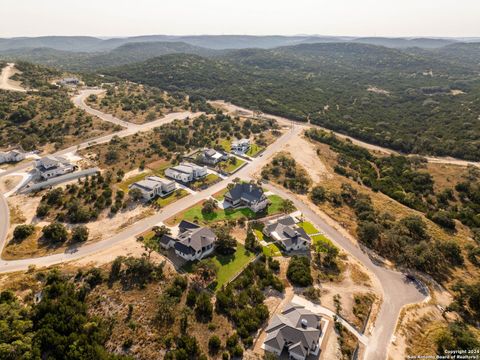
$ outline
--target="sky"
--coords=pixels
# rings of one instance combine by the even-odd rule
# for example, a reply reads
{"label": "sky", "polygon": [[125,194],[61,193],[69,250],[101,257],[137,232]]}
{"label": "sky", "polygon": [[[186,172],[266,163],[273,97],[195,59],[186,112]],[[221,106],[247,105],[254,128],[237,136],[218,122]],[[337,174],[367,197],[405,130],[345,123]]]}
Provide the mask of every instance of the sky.
{"label": "sky", "polygon": [[315,34],[322,35],[379,36],[480,37],[480,0],[234,0],[45,0],[4,0],[0,25],[0,37],[59,35],[124,36],[160,34],[175,35],[223,34],[280,35]]}

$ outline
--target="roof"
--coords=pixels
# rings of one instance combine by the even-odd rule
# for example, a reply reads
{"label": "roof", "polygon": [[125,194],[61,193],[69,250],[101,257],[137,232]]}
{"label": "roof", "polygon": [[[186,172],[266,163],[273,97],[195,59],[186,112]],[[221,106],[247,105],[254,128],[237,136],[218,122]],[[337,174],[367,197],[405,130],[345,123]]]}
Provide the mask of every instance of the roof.
{"label": "roof", "polygon": [[237,140],[232,143],[233,146],[238,145],[236,146],[241,145],[246,145],[250,143],[250,140],[245,138],[243,139]]}
{"label": "roof", "polygon": [[36,161],[36,167],[40,169],[41,170],[47,170],[52,168],[57,167],[60,165],[64,165],[68,166],[71,165],[69,161],[62,157],[58,156],[49,155],[37,160]]}
{"label": "roof", "polygon": [[255,184],[244,183],[237,184],[225,194],[225,197],[230,199],[233,201],[243,200],[250,203],[262,200],[265,197],[263,189],[259,186]]}
{"label": "roof", "polygon": [[199,225],[185,220],[183,220],[178,224],[179,228],[185,230],[192,229],[196,229],[200,227]]}
{"label": "roof", "polygon": [[195,168],[196,169],[200,169],[202,168],[194,164],[188,163],[185,162],[171,168],[169,168],[175,171],[187,174],[192,174]]}
{"label": "roof", "polygon": [[265,227],[264,231],[269,235],[276,240],[281,242],[284,246],[289,247],[294,244],[298,243],[300,241],[304,241],[310,244],[311,239],[305,231],[304,229],[296,225],[296,222],[294,218],[290,216],[288,216],[277,220],[277,221],[271,223]]}
{"label": "roof", "polygon": [[156,176],[149,176],[145,179],[157,182],[162,184],[167,185],[174,183],[176,183],[172,180],[170,180]]}
{"label": "roof", "polygon": [[216,241],[216,236],[210,228],[206,227],[199,227],[195,229],[191,229],[180,233],[175,244],[175,249],[188,254],[193,254],[205,247],[212,244]]}
{"label": "roof", "polygon": [[[265,342],[268,345],[281,351],[286,343],[290,352],[303,356],[307,355],[308,350],[313,344],[318,342],[321,332],[319,326],[321,317],[315,314],[301,306],[290,303],[286,307],[282,313],[274,316],[271,320],[266,330],[267,334]],[[305,324],[307,325],[302,324],[302,319]]]}
{"label": "roof", "polygon": [[176,241],[176,239],[168,235],[164,235],[160,238],[159,242],[164,245],[168,245],[171,241]]}
{"label": "roof", "polygon": [[137,182],[136,182],[129,186],[130,188],[133,187],[138,187],[147,191],[151,191],[153,190],[160,185],[160,183],[155,181],[149,180],[142,180]]}

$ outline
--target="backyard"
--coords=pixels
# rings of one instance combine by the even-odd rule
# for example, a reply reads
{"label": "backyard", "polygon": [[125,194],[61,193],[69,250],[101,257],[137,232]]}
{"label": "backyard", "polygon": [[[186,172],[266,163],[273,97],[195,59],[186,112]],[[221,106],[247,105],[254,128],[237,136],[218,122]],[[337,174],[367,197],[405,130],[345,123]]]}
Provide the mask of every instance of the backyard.
{"label": "backyard", "polygon": [[[218,266],[217,279],[210,287],[216,291],[226,284],[248,264],[255,256],[255,254],[246,250],[243,245],[237,243],[237,245],[235,253],[231,255],[225,255],[215,254],[212,258],[216,265]],[[192,272],[195,263],[190,262],[184,265],[183,270],[188,272]]]}
{"label": "backyard", "polygon": [[257,145],[259,144],[252,143],[250,146],[249,150],[246,153],[247,156],[254,157],[261,151],[265,148],[264,147]]}

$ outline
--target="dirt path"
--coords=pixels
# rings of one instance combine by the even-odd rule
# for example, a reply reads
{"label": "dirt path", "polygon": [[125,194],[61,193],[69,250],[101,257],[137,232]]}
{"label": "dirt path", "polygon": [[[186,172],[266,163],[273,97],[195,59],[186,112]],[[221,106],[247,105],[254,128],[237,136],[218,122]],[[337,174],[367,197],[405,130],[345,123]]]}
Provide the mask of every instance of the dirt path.
{"label": "dirt path", "polygon": [[9,63],[6,67],[3,68],[0,77],[0,89],[11,91],[27,92],[26,91],[26,89],[22,87],[18,81],[9,80],[11,79],[9,78],[18,73],[20,73],[15,67],[13,63]]}

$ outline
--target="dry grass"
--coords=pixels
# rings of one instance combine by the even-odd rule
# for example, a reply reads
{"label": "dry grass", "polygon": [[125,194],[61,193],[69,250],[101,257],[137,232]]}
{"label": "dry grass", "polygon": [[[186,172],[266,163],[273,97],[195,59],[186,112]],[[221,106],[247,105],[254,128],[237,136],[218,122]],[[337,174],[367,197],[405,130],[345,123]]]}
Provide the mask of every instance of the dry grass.
{"label": "dry grass", "polygon": [[20,224],[24,223],[27,219],[26,218],[21,210],[18,205],[9,205],[10,215],[10,223],[13,224]]}
{"label": "dry grass", "polygon": [[358,285],[371,286],[371,282],[370,278],[367,273],[363,272],[360,267],[356,264],[352,263],[349,264],[350,268],[350,276],[354,284]]}

